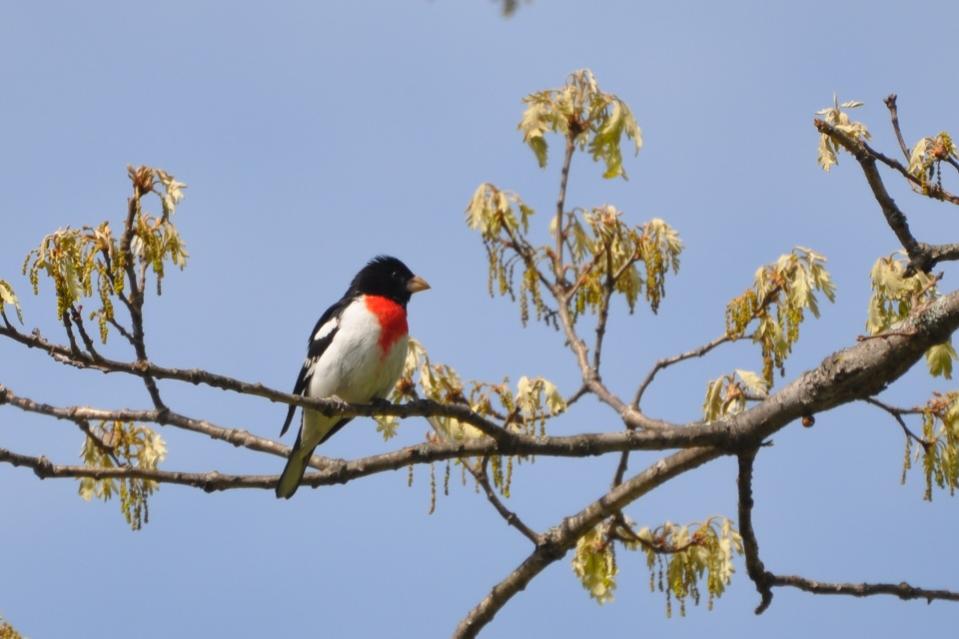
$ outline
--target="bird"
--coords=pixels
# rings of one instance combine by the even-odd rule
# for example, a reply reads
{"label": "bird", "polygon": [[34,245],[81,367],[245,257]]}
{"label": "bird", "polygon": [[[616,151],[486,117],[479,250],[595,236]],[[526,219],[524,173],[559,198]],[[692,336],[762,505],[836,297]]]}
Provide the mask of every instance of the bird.
{"label": "bird", "polygon": [[[402,373],[408,350],[408,329],[406,308],[412,294],[431,288],[427,281],[416,275],[401,261],[395,257],[380,255],[369,261],[354,277],[344,295],[323,313],[310,334],[307,355],[293,387],[292,394],[318,399],[333,398],[350,403],[363,403],[387,397]],[[310,409],[304,409],[298,434],[275,490],[277,498],[290,498],[296,492],[314,450],[350,421],[351,417],[327,416]],[[290,405],[280,433],[281,438],[289,428],[297,406]]]}

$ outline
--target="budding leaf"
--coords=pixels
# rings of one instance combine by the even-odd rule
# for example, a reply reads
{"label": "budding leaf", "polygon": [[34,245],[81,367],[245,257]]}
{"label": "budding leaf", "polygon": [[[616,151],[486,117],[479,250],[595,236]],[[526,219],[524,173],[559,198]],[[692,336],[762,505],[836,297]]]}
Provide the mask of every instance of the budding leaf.
{"label": "budding leaf", "polygon": [[736,375],[746,384],[747,388],[756,394],[765,397],[768,393],[768,385],[765,379],[754,372],[740,369],[735,369]]}
{"label": "budding leaf", "polygon": [[[165,441],[155,432],[148,427],[131,422],[105,421],[96,426],[92,426],[81,450],[81,457],[86,467],[97,468],[127,467],[148,470],[155,470],[167,455]],[[115,495],[119,495],[121,512],[133,530],[139,530],[149,517],[148,497],[158,489],[159,485],[155,481],[136,477],[116,479],[109,478],[97,480],[89,477],[80,478],[78,493],[83,499],[88,501],[95,497],[107,501]]]}
{"label": "budding leaf", "polygon": [[[860,122],[852,121],[843,109],[860,108],[864,103],[857,101],[847,101],[840,104],[834,94],[834,105],[817,111],[817,115],[822,116],[824,121],[839,131],[856,140],[866,140],[870,138],[870,134],[865,125]],[[825,172],[838,162],[837,153],[841,146],[826,133],[822,133],[819,140],[818,153],[818,162]]]}
{"label": "budding leaf", "polygon": [[908,172],[919,180],[918,188],[913,184],[913,189],[920,192],[926,193],[929,186],[929,180],[936,175],[941,161],[948,161],[955,162],[959,155],[959,150],[948,132],[941,132],[933,137],[925,137],[919,140],[911,151],[908,168]]}
{"label": "budding leaf", "polygon": [[869,303],[866,330],[873,335],[889,330],[907,318],[916,304],[925,305],[934,301],[939,295],[934,277],[920,270],[907,277],[908,265],[907,259],[902,255],[894,255],[877,259],[871,270],[870,275],[873,290]]}
{"label": "budding leaf", "polygon": [[22,310],[18,299],[11,286],[7,281],[0,279],[0,309],[2,309],[4,305],[9,304],[14,307],[17,317],[22,325],[23,321]]}
{"label": "budding leaf", "polygon": [[933,377],[941,376],[947,379],[951,379],[953,367],[953,360],[957,359],[957,354],[950,341],[936,345],[928,349],[925,354],[930,373]]}
{"label": "budding leaf", "polygon": [[[933,488],[947,489],[950,495],[954,495],[959,485],[959,392],[953,391],[945,394],[935,393],[922,409],[922,424],[921,439],[924,445],[916,447],[915,459],[920,460],[925,483],[924,499],[931,502],[933,498]],[[902,483],[913,464],[910,442],[908,436],[902,474]]]}
{"label": "budding leaf", "polygon": [[792,252],[781,256],[776,262],[759,268],[755,273],[753,287],[728,303],[726,311],[727,336],[737,339],[743,337],[750,326],[756,325],[750,337],[761,346],[763,361],[762,376],[768,386],[772,386],[774,369],[778,369],[783,373],[785,360],[799,337],[799,329],[807,310],[818,318],[820,313],[817,293],[821,293],[829,302],[835,300],[835,287],[825,266],[825,258],[811,249],[797,246]]}
{"label": "budding leaf", "polygon": [[643,144],[641,131],[629,107],[617,96],[601,91],[591,70],[583,69],[570,74],[564,87],[532,93],[524,98],[526,108],[518,125],[524,140],[531,148],[541,168],[546,166],[548,148],[545,133],[556,133],[567,137],[581,149],[587,147],[594,160],[605,164],[604,178],[627,177],[623,165],[621,145],[624,136],[632,141],[636,154]]}
{"label": "budding leaf", "polygon": [[603,604],[612,600],[616,584],[615,577],[618,571],[612,546],[603,539],[600,526],[596,526],[577,540],[575,555],[572,561],[572,566],[575,573],[579,578],[583,586],[598,603]]}

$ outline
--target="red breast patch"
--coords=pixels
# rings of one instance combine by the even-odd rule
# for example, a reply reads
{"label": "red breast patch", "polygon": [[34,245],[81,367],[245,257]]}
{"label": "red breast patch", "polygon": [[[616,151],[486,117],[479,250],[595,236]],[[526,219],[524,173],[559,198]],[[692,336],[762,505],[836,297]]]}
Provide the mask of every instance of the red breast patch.
{"label": "red breast patch", "polygon": [[408,327],[405,309],[397,303],[385,297],[366,295],[365,302],[368,310],[377,317],[381,331],[378,343],[384,356],[389,353],[396,341],[408,333]]}

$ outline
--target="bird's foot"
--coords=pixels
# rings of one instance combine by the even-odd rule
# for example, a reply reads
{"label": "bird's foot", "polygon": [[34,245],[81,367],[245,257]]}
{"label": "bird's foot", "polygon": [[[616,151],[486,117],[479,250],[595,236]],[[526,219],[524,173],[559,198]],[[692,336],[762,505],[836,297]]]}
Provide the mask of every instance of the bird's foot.
{"label": "bird's foot", "polygon": [[324,400],[329,407],[329,415],[342,414],[350,409],[351,404],[339,397],[334,395],[329,397]]}

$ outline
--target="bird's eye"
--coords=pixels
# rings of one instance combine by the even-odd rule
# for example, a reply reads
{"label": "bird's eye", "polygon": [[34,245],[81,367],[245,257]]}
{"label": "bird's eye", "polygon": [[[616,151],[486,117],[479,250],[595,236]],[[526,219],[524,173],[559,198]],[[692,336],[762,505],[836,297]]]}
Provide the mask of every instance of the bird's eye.
{"label": "bird's eye", "polygon": [[398,271],[394,271],[391,273],[391,277],[395,279],[398,279],[399,275]]}

